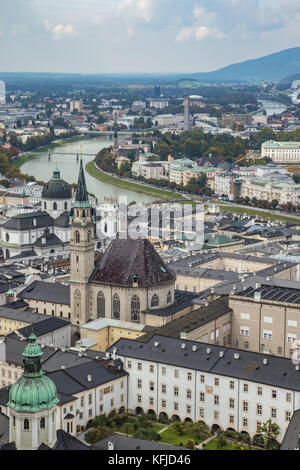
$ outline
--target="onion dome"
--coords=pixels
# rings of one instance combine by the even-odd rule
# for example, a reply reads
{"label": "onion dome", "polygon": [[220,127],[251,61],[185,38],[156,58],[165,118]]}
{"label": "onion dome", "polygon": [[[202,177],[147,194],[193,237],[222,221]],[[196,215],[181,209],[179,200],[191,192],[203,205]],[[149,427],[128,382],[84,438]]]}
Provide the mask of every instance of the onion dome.
{"label": "onion dome", "polygon": [[41,358],[43,353],[39,345],[36,341],[36,336],[32,333],[29,338],[29,342],[23,353],[24,373],[12,386],[10,390],[8,406],[12,409],[18,412],[36,412],[47,409],[53,408],[58,402],[56,386],[52,380],[45,375],[41,368]]}
{"label": "onion dome", "polygon": [[42,194],[42,198],[45,199],[59,200],[60,199],[72,199],[72,194],[71,189],[68,183],[60,178],[60,172],[57,168],[53,172],[53,178],[47,183],[43,189]]}

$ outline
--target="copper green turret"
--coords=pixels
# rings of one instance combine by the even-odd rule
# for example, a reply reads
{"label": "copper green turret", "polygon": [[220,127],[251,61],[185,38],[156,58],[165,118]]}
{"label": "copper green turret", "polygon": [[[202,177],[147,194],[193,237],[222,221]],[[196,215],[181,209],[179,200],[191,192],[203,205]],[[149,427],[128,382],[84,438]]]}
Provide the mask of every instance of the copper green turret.
{"label": "copper green turret", "polygon": [[10,390],[8,406],[13,410],[19,412],[36,412],[53,408],[58,402],[57,391],[54,382],[43,373],[41,366],[41,360],[43,353],[40,346],[36,341],[36,336],[32,333],[29,338],[29,342],[23,353],[24,373],[12,386]]}
{"label": "copper green turret", "polygon": [[78,180],[77,189],[75,199],[74,206],[78,207],[82,207],[82,206],[86,207],[91,205],[90,204],[87,190],[84,172],[83,167],[82,158],[80,161],[80,168]]}

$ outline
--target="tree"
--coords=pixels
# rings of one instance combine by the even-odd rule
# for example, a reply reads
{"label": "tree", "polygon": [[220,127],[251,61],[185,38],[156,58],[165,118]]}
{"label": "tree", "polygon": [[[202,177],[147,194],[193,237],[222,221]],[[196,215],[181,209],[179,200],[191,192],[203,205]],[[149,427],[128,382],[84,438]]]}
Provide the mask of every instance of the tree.
{"label": "tree", "polygon": [[217,438],[217,449],[220,450],[226,445],[226,435],[224,431],[220,430],[218,430],[216,440]]}
{"label": "tree", "polygon": [[127,176],[130,171],[131,171],[131,167],[129,162],[128,161],[124,161],[120,166],[119,173],[120,176]]}
{"label": "tree", "polygon": [[107,437],[112,434],[111,430],[107,429],[109,428],[101,427],[96,427],[98,428],[93,428],[88,431],[85,435],[85,439],[87,443],[92,444],[94,444]]}
{"label": "tree", "polygon": [[159,441],[161,438],[160,434],[159,434],[154,430],[149,427],[148,428],[144,427],[140,427],[142,428],[139,428],[134,432],[133,437],[139,439],[155,441]]}
{"label": "tree", "polygon": [[127,158],[129,158],[131,162],[134,162],[136,157],[136,153],[134,149],[133,149],[129,150],[129,151],[127,155]]}
{"label": "tree", "polygon": [[194,449],[195,447],[195,441],[193,439],[189,439],[186,444],[186,448],[189,449]]}
{"label": "tree", "polygon": [[277,424],[272,422],[270,418],[267,422],[261,425],[258,425],[257,432],[258,437],[264,442],[264,447],[267,449],[274,449],[278,447],[277,438],[280,432],[280,428]]}
{"label": "tree", "polygon": [[294,173],[293,176],[292,176],[295,183],[298,184],[300,183],[300,173]]}

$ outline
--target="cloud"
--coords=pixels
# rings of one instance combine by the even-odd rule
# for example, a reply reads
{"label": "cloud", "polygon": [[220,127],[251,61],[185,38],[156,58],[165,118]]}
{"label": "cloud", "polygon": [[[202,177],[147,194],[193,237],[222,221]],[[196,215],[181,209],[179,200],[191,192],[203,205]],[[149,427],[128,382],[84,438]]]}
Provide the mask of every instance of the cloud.
{"label": "cloud", "polygon": [[221,31],[216,28],[210,28],[206,26],[198,26],[200,27],[196,28],[195,35],[195,39],[199,41],[200,41],[206,38],[219,39],[225,38],[225,34]]}
{"label": "cloud", "polygon": [[176,38],[176,42],[182,42],[186,41],[190,39],[195,39],[196,41],[200,41],[206,39],[206,38],[217,39],[222,39],[226,37],[226,35],[221,31],[216,28],[212,27],[203,26],[200,26],[196,27],[191,27],[183,28],[178,34]]}
{"label": "cloud", "polygon": [[66,25],[58,24],[54,26],[46,19],[44,22],[45,29],[49,31],[53,34],[53,39],[58,40],[62,38],[62,37],[66,37],[76,35],[77,33],[73,26],[69,24]]}

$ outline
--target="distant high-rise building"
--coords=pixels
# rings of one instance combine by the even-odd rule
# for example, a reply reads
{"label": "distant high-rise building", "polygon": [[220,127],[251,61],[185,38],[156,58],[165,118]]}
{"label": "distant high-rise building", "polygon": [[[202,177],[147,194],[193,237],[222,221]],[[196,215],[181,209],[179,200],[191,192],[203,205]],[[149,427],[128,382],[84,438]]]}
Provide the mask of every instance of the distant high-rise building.
{"label": "distant high-rise building", "polygon": [[72,100],[74,101],[70,101],[70,111],[73,112],[75,110],[79,111],[77,112],[82,112],[83,110],[83,105],[82,101],[78,100]]}
{"label": "distant high-rise building", "polygon": [[188,95],[184,100],[184,130],[189,130],[190,128],[190,98]]}
{"label": "distant high-rise building", "polygon": [[0,83],[0,105],[2,105],[6,104],[6,86],[5,82],[1,80]]}

